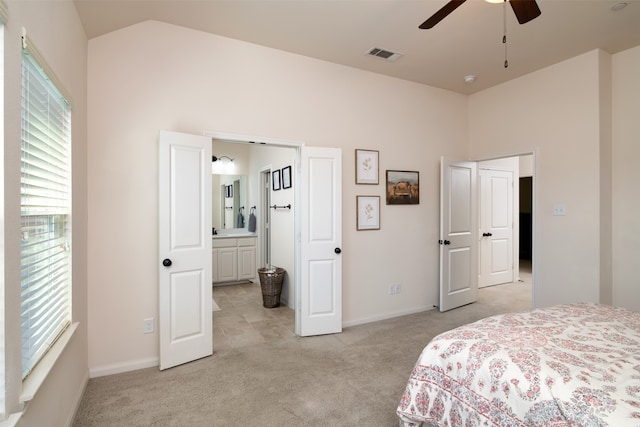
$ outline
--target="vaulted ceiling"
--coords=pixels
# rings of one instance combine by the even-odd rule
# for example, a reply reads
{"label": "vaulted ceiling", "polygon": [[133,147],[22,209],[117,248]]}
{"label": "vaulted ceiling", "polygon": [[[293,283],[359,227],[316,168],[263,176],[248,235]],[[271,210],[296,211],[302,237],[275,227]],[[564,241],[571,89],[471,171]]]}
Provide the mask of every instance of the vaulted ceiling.
{"label": "vaulted ceiling", "polygon": [[[640,0],[624,0],[626,7],[616,10],[620,0],[537,0],[542,15],[520,26],[510,6],[503,4],[494,4],[481,0],[468,0],[430,30],[422,30],[417,27],[449,1],[447,0],[125,0],[74,0],[88,38],[93,38],[147,20],[156,20],[270,47],[394,77],[467,94],[476,92],[597,48],[612,54],[640,44]],[[394,62],[367,54],[373,47],[402,54]],[[474,83],[465,83],[465,76],[475,75]],[[506,21],[506,51],[502,40]],[[505,56],[508,60],[508,68],[504,68]]]}

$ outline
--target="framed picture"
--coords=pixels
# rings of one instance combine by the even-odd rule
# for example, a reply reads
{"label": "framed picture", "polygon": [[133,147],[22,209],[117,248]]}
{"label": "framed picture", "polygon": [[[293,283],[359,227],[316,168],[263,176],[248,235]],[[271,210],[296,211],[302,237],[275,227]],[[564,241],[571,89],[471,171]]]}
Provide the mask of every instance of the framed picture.
{"label": "framed picture", "polygon": [[380,196],[357,196],[357,230],[380,230]]}
{"label": "framed picture", "polygon": [[282,169],[282,188],[285,189],[291,188],[292,185],[291,180],[291,166],[288,166]]}
{"label": "framed picture", "polygon": [[375,150],[369,150],[355,149],[356,184],[368,184],[375,185],[379,184],[379,152]]}
{"label": "framed picture", "polygon": [[231,185],[226,185],[225,188],[225,197],[228,198],[232,198],[233,196],[233,186]]}
{"label": "framed picture", "polygon": [[386,201],[387,205],[411,204],[419,204],[419,172],[415,171],[408,171],[386,170]]}
{"label": "framed picture", "polygon": [[273,191],[276,191],[281,189],[281,179],[280,181],[281,175],[281,170],[279,169],[272,172],[272,185]]}

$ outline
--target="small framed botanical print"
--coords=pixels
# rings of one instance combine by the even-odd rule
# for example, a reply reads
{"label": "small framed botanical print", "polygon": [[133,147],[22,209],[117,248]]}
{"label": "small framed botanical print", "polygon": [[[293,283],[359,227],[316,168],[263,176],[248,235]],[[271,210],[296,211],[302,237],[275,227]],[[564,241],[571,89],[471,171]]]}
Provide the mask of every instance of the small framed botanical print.
{"label": "small framed botanical print", "polygon": [[357,196],[357,230],[380,230],[380,196]]}
{"label": "small framed botanical print", "polygon": [[379,151],[373,150],[369,150],[355,149],[356,184],[368,184],[377,185],[379,182]]}

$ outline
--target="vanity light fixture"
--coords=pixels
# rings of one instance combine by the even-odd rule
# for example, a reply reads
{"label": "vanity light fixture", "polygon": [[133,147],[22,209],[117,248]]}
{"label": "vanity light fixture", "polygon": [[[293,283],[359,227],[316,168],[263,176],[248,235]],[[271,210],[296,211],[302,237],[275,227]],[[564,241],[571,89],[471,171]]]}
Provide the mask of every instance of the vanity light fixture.
{"label": "vanity light fixture", "polygon": [[231,162],[233,162],[235,160],[227,156],[219,156],[221,157],[212,156],[212,162],[216,162],[218,160],[227,159]]}

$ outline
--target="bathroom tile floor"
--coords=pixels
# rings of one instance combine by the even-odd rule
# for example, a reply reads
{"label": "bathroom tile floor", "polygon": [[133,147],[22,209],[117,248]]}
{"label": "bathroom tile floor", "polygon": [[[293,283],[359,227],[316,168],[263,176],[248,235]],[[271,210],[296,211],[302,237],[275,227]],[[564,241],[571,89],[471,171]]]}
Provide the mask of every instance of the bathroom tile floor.
{"label": "bathroom tile floor", "polygon": [[282,338],[295,336],[295,317],[294,310],[283,304],[276,308],[263,308],[261,288],[259,284],[248,282],[247,283],[213,287],[213,298],[222,310],[213,312],[213,344],[214,352],[249,345],[263,343]]}

